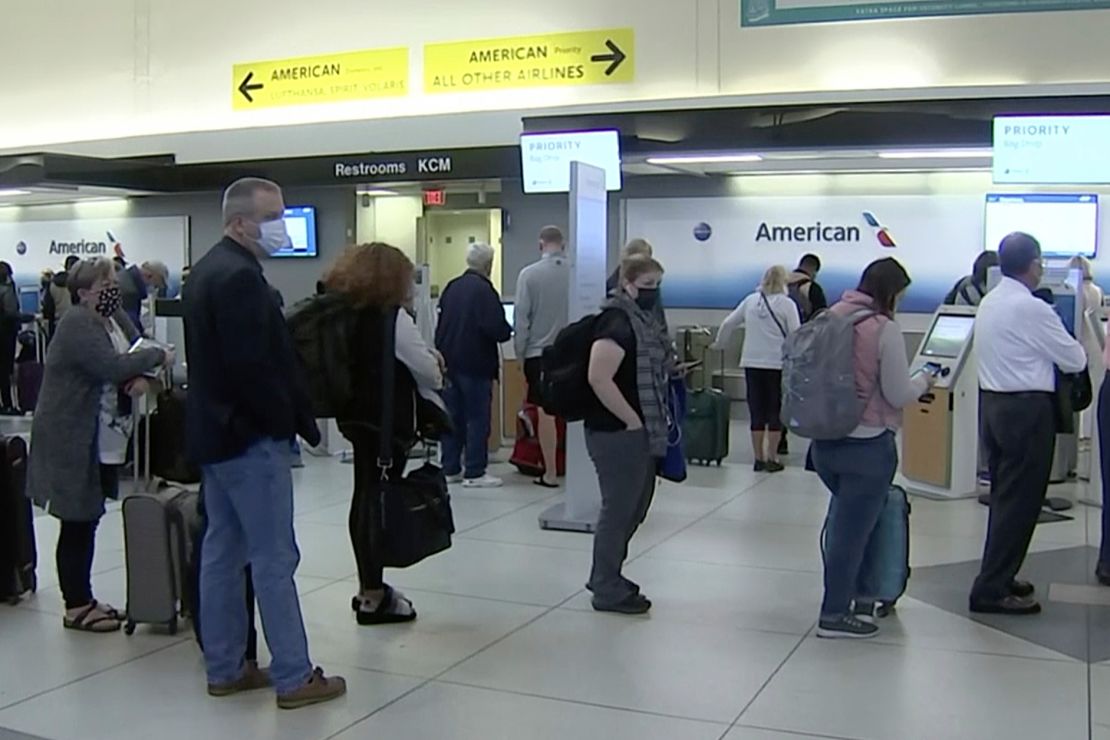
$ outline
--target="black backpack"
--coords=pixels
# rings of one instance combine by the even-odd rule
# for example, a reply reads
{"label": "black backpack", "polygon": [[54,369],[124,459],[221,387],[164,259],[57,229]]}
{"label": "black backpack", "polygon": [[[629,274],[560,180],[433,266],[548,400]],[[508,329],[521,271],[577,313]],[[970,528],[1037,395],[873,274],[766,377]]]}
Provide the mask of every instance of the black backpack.
{"label": "black backpack", "polygon": [[597,402],[588,380],[589,357],[595,338],[595,325],[601,314],[593,314],[583,318],[560,331],[552,345],[544,349],[541,362],[540,394],[544,411],[551,415],[570,421],[581,421]]}
{"label": "black backpack", "polygon": [[333,293],[314,296],[300,301],[294,306],[287,319],[296,352],[301,363],[316,418],[342,418],[354,400],[354,385],[352,376],[354,329],[357,313],[343,295]]}

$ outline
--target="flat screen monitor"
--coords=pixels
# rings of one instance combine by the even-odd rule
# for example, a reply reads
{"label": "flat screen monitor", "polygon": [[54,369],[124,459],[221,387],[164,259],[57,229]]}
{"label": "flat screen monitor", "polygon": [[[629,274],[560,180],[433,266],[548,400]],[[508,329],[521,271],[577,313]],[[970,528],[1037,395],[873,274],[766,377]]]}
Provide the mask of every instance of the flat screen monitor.
{"label": "flat screen monitor", "polygon": [[526,134],[521,136],[520,143],[524,193],[554,193],[570,191],[570,163],[576,161],[602,168],[606,173],[606,191],[619,191],[622,185],[619,133],[615,130],[602,130],[561,133]]}
{"label": "flat screen monitor", "polygon": [[40,312],[41,302],[41,294],[38,288],[32,287],[21,287],[19,292],[20,308],[22,314],[36,315]]}
{"label": "flat screen monitor", "polygon": [[276,258],[313,258],[318,256],[317,239],[316,208],[311,206],[297,206],[286,208],[284,218],[291,245],[280,250],[273,255]]}
{"label": "flat screen monitor", "polygon": [[503,306],[506,320],[510,326],[515,328],[515,304],[511,302],[505,302]]}
{"label": "flat screen monitor", "polygon": [[959,357],[963,347],[971,334],[974,323],[974,317],[966,315],[951,315],[941,314],[936,319],[923,345],[922,355],[939,358],[954,359]]}
{"label": "flat screen monitor", "polygon": [[1070,258],[1076,255],[1095,257],[1097,250],[1098,215],[1098,196],[1094,194],[989,194],[986,198],[985,223],[985,249],[997,250],[1002,239],[1013,232],[1019,231],[1031,234],[1041,243],[1043,256],[1051,258]]}

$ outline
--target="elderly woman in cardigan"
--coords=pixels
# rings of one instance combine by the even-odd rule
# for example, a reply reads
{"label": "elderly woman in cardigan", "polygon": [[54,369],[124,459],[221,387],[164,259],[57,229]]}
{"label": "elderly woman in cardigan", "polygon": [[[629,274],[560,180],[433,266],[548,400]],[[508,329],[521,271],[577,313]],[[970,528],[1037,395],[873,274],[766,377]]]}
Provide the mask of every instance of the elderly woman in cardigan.
{"label": "elderly woman in cardigan", "polygon": [[130,399],[149,390],[143,375],[173,361],[172,354],[155,348],[128,352],[138,334],[133,324],[120,309],[120,293],[112,261],[103,259],[81,261],[71,269],[67,282],[74,305],[60,322],[46,358],[45,375],[32,427],[27,492],[33,501],[61,521],[55,560],[65,607],[64,627],[96,633],[119,630],[122,615],[109,605],[96,602],[91,591],[91,571],[97,526],[105,510],[105,499],[118,497],[119,467],[125,462],[130,434]]}

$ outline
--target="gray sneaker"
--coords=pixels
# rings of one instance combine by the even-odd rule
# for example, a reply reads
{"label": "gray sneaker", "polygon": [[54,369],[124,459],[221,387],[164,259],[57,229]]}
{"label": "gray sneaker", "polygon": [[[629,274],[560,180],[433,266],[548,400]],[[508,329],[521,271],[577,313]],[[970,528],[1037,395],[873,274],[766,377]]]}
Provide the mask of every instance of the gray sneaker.
{"label": "gray sneaker", "polygon": [[821,620],[818,625],[817,634],[818,638],[833,639],[867,639],[875,637],[880,630],[876,625],[867,623],[853,616],[845,616],[838,619],[830,620]]}

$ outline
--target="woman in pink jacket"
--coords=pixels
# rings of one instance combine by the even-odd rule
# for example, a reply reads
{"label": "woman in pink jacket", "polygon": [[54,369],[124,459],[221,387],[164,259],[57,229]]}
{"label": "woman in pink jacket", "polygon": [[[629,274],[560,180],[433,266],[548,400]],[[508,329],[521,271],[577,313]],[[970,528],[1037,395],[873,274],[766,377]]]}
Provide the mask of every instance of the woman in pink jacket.
{"label": "woman in pink jacket", "polygon": [[902,423],[902,409],[924,394],[932,381],[925,373],[911,377],[901,329],[894,319],[896,308],[911,281],[903,266],[891,257],[875,261],[867,267],[856,290],[850,290],[829,310],[844,316],[870,315],[856,323],[854,351],[857,396],[865,404],[859,425],[845,439],[814,442],[813,459],[818,475],[832,493],[825,546],[824,593],[817,636],[831,638],[868,638],[877,635],[878,627],[852,609],[859,596],[858,581],[868,544],[884,506],[898,466],[898,455],[895,436]]}

